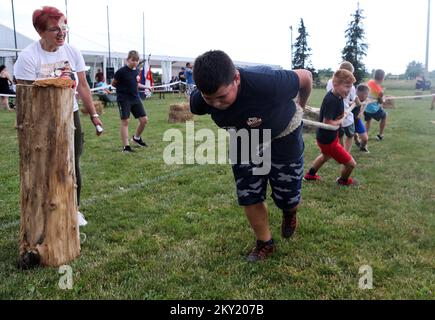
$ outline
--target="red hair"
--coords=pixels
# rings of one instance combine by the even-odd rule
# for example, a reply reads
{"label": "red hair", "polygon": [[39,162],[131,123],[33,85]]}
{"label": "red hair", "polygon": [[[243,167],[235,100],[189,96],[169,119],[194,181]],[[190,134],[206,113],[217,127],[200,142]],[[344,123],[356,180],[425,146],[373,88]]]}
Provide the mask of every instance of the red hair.
{"label": "red hair", "polygon": [[61,18],[65,18],[65,23],[67,23],[65,16],[61,11],[54,7],[46,6],[45,5],[42,9],[38,9],[33,12],[32,21],[33,19],[33,24],[36,30],[39,31],[45,31],[47,28],[48,22],[51,21],[58,23],[58,22]]}

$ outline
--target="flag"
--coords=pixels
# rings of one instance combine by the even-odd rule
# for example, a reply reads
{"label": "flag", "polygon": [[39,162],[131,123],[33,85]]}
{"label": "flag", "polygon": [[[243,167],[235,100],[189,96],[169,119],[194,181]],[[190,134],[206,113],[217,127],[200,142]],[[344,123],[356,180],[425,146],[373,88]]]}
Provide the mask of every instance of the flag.
{"label": "flag", "polygon": [[144,65],[141,69],[140,74],[140,84],[145,85],[145,78],[146,80],[145,73],[145,67]]}
{"label": "flag", "polygon": [[154,85],[153,77],[152,76],[151,67],[149,63],[149,60],[146,61],[141,73],[141,83],[145,85],[146,89],[145,90],[145,95],[148,97],[150,97],[152,93],[152,88]]}
{"label": "flag", "polygon": [[[144,64],[140,70],[139,78],[139,82],[141,85],[145,85],[146,78],[145,73],[145,67]],[[146,99],[146,90],[140,90],[140,91],[139,95],[142,100]]]}
{"label": "flag", "polygon": [[154,83],[152,75],[151,67],[147,61],[146,66],[147,67],[146,81],[145,85],[150,88],[154,86]]}

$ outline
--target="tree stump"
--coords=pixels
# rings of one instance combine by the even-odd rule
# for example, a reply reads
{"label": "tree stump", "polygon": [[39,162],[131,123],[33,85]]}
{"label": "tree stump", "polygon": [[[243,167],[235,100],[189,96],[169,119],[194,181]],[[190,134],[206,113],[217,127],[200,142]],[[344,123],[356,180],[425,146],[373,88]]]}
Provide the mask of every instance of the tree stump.
{"label": "tree stump", "polygon": [[20,259],[20,268],[26,269],[39,265],[56,267],[69,263],[80,255],[80,240],[77,222],[77,206],[74,155],[74,128],[72,107],[73,99],[73,90],[69,89],[49,87],[45,88],[25,85],[17,85],[17,122],[20,162],[20,183],[21,197],[20,201],[21,211],[19,249]]}

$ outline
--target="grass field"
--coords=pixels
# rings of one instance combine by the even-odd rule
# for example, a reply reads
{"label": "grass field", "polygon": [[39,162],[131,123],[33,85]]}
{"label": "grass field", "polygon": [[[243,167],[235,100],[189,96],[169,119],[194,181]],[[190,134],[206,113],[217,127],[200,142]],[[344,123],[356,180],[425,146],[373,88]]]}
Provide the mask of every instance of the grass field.
{"label": "grass field", "polygon": [[[354,174],[361,183],[360,187],[343,190],[334,184],[340,168],[334,163],[328,163],[321,171],[323,182],[303,185],[303,203],[299,212],[299,230],[289,242],[279,238],[281,214],[268,197],[272,229],[278,248],[276,255],[263,263],[251,264],[245,262],[245,256],[254,245],[254,237],[246,219],[237,204],[231,168],[227,165],[165,165],[161,157],[168,143],[162,141],[163,133],[173,127],[184,130],[184,125],[171,125],[167,123],[168,106],[179,100],[176,96],[160,100],[153,98],[145,103],[151,120],[143,138],[151,145],[132,154],[121,154],[117,108],[107,108],[103,116],[106,132],[100,139],[96,137],[88,119],[83,116],[82,124],[86,133],[82,169],[84,180],[81,209],[90,223],[80,230],[88,237],[83,244],[81,257],[71,264],[74,284],[72,290],[61,290],[58,285],[61,276],[55,268],[42,268],[24,272],[17,270],[19,222],[19,160],[16,133],[13,127],[15,113],[0,110],[0,278],[0,299],[435,299],[435,126],[428,121],[435,120],[435,112],[429,110],[430,100],[400,100],[395,110],[389,110],[390,120],[383,143],[373,140],[376,131],[372,130],[369,144],[370,154],[353,153],[359,165]],[[373,269],[373,290],[358,289],[359,268],[367,264]],[[318,153],[313,135],[306,134],[306,169]],[[196,117],[196,128],[217,128],[208,117]],[[318,107],[325,91],[315,90],[309,103]],[[413,90],[387,92],[394,95],[411,95]]]}

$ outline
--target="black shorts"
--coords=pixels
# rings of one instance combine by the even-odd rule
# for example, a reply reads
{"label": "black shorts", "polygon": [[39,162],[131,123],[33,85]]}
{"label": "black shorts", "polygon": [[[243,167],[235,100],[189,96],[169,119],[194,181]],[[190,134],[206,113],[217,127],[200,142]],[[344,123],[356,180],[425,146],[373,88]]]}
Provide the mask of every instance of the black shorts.
{"label": "black shorts", "polygon": [[371,113],[365,112],[364,111],[365,121],[369,121],[372,119],[379,121],[386,118],[387,117],[387,113],[381,108],[375,113]]}
{"label": "black shorts", "polygon": [[251,164],[241,165],[243,164],[234,164],[232,167],[237,189],[238,203],[242,206],[248,206],[264,202],[266,198],[267,187],[268,181],[272,189],[272,198],[278,208],[285,210],[297,207],[301,199],[301,191],[304,166],[303,155],[300,159],[285,163],[276,163],[272,162],[270,173],[266,175],[254,175],[253,172],[255,165]]}
{"label": "black shorts", "polygon": [[137,119],[143,117],[147,115],[141,100],[137,99],[138,100],[132,100],[118,101],[118,106],[121,120],[125,120],[130,118],[130,113]]}

